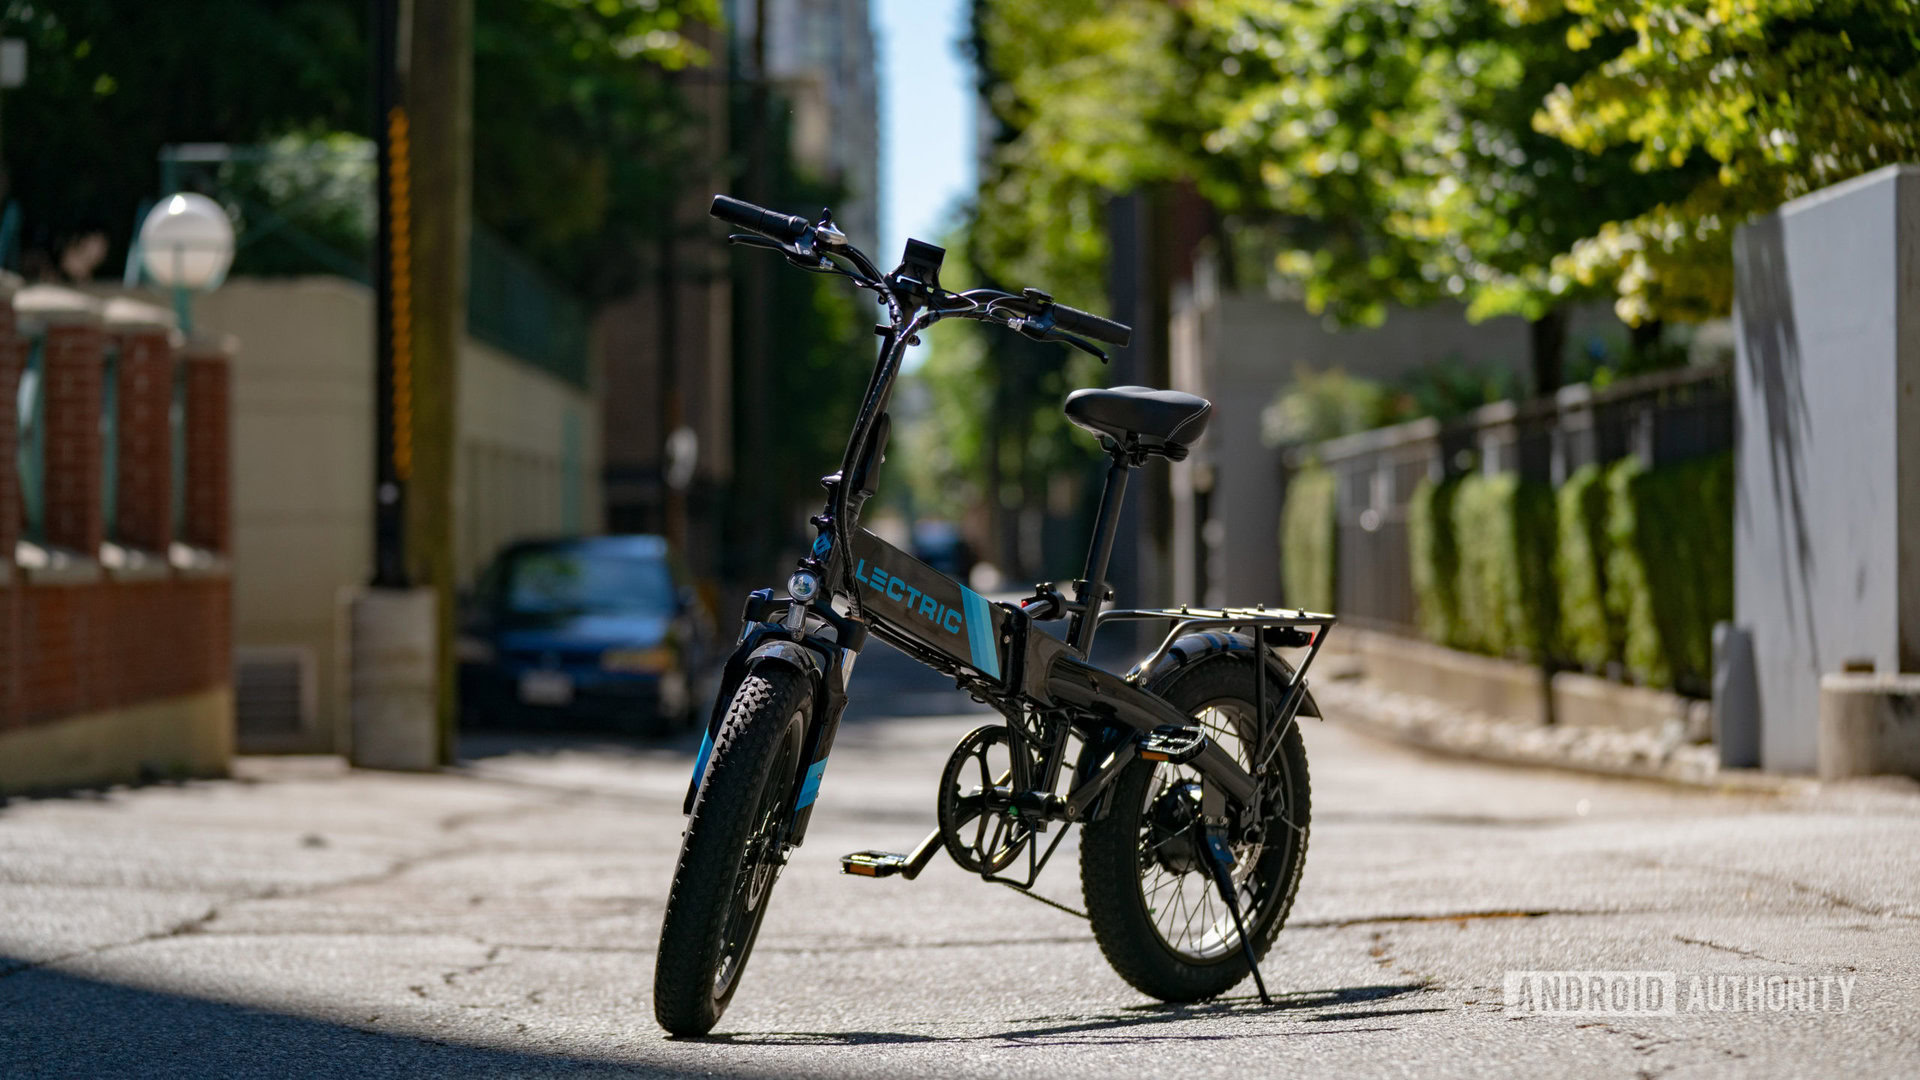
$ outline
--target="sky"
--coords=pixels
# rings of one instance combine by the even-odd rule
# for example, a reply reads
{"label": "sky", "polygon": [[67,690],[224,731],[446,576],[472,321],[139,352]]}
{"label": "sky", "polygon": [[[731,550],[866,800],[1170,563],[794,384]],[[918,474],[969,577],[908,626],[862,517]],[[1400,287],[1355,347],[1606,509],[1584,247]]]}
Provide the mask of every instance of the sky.
{"label": "sky", "polygon": [[909,236],[937,243],[956,202],[971,194],[975,185],[973,80],[970,66],[958,49],[965,32],[966,0],[873,0],[872,11],[880,48],[881,84],[881,244],[874,256],[883,268],[892,266]]}

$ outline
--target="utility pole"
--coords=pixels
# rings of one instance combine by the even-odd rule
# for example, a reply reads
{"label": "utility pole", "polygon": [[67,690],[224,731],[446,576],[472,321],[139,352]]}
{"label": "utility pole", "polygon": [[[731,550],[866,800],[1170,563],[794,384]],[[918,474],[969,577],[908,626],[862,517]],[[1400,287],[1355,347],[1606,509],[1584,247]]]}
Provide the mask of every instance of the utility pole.
{"label": "utility pole", "polygon": [[456,635],[454,536],[454,474],[457,449],[456,390],[459,352],[466,326],[466,292],[471,206],[472,80],[473,0],[411,0],[412,24],[407,100],[410,117],[413,189],[411,244],[412,414],[411,472],[406,511],[406,561],[410,578],[436,592],[436,701],[443,760],[451,760],[458,703],[452,646]]}
{"label": "utility pole", "polygon": [[374,574],[350,603],[350,729],[345,740],[356,766],[428,770],[451,760],[457,703],[452,651],[455,628],[452,534],[457,354],[465,328],[465,278],[470,196],[471,0],[370,0],[374,41],[375,138],[378,148],[378,229],[375,260],[376,325]]}
{"label": "utility pole", "polygon": [[[749,257],[741,262],[737,328],[740,459],[735,463],[736,495],[733,518],[739,529],[737,550],[750,568],[761,569],[771,557],[779,521],[769,519],[769,508],[780,502],[768,466],[772,420],[769,402],[770,340],[767,328],[771,293],[768,277],[773,260]],[[768,7],[766,0],[754,0],[754,27],[748,66],[748,102],[744,136],[744,162],[741,197],[763,206],[767,195],[767,131],[770,93],[766,47]]]}
{"label": "utility pole", "polygon": [[411,284],[410,241],[411,187],[409,129],[399,51],[402,0],[372,0],[374,114],[372,124],[377,160],[377,211],[374,265],[375,319],[375,427],[374,588],[403,589],[409,584],[404,555],[405,502],[411,451]]}
{"label": "utility pole", "polygon": [[[445,32],[433,22],[437,0],[370,0],[374,99],[373,133],[377,148],[377,230],[375,252],[374,568],[370,585],[353,596],[349,605],[350,725],[342,740],[356,766],[416,770],[434,768],[448,761],[452,687],[446,663],[452,638],[443,610],[445,593],[426,586],[441,585],[437,563],[409,557],[422,546],[435,543],[447,517],[435,509],[446,503],[438,401],[452,397],[430,345],[423,358],[419,319],[439,319],[438,248],[429,247],[423,261],[417,208],[433,222],[445,203],[440,117],[430,108],[427,123],[415,123],[407,76],[414,62],[415,17],[425,11],[430,35]],[[434,65],[428,65],[428,83],[442,76]]]}

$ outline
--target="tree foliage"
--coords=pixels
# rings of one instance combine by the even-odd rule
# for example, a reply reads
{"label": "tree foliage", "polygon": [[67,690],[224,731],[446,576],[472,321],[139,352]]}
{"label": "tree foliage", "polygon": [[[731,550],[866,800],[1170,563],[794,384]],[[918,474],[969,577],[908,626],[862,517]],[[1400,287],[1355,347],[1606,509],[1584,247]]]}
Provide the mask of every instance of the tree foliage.
{"label": "tree foliage", "polygon": [[1489,0],[1213,0],[1195,6],[1199,16],[1227,48],[1222,112],[1206,140],[1209,151],[1255,160],[1264,204],[1290,221],[1280,267],[1305,283],[1308,305],[1362,323],[1379,319],[1388,301],[1416,305],[1446,296],[1466,301],[1474,318],[1511,313],[1535,320],[1581,292],[1578,281],[1551,272],[1550,259],[1607,221],[1642,212],[1668,191],[1668,178],[1639,175],[1625,150],[1579,148],[1534,129],[1533,115],[1553,88],[1581,77],[1619,44],[1617,36],[1579,54],[1564,46],[1570,15],[1522,22]]}
{"label": "tree foliage", "polygon": [[[337,133],[366,134],[370,118],[367,4],[340,0],[205,0],[184,4],[130,4],[106,0],[0,0],[7,32],[28,44],[29,78],[6,96],[4,155],[12,197],[22,205],[26,247],[44,264],[76,237],[104,231],[117,259],[124,256],[141,202],[161,195],[157,154],[169,143],[338,142]],[[718,0],[476,0],[474,34],[474,202],[476,213],[588,299],[603,299],[630,286],[635,242],[655,229],[685,153],[680,136],[687,123],[667,73],[710,59],[695,43],[694,28],[719,20]],[[352,212],[355,199],[341,199],[341,214]]]}
{"label": "tree foliage", "polygon": [[986,103],[1003,135],[982,179],[971,238],[975,257],[995,278],[1043,284],[1066,302],[1090,303],[1104,293],[1106,195],[1186,173],[1181,151],[1198,125],[1178,93],[1192,71],[1173,42],[1186,19],[1175,6],[1150,0],[1014,0],[986,0],[976,6],[975,43]]}
{"label": "tree foliage", "polygon": [[1800,195],[1893,162],[1913,160],[1920,149],[1920,2],[1903,0],[1499,0],[1504,7],[1533,26],[1574,19],[1565,36],[1572,50],[1592,51],[1594,41],[1625,35],[1631,43],[1587,75],[1552,91],[1535,118],[1539,129],[1588,151],[1632,150],[1634,167],[1650,175],[1670,174],[1704,161],[1713,167],[1690,170],[1684,191],[1641,214],[1612,220],[1556,260],[1556,269],[1581,281],[1618,280],[1620,314],[1630,321],[1724,314],[1731,304],[1730,233],[1742,222]]}
{"label": "tree foliage", "polygon": [[70,241],[97,231],[111,241],[110,267],[123,258],[141,202],[159,195],[158,153],[167,143],[254,142],[309,129],[365,131],[368,110],[365,5],[326,0],[204,0],[189,4],[131,4],[109,0],[6,0],[0,18],[8,36],[24,39],[29,67],[26,83],[5,93],[4,149],[8,196],[23,209],[23,246],[33,262],[51,264]]}
{"label": "tree foliage", "polygon": [[983,198],[982,260],[1001,272],[1091,283],[1102,259],[1101,194],[1184,178],[1243,223],[1273,225],[1279,271],[1299,282],[1308,306],[1344,322],[1376,322],[1388,306],[1458,297],[1476,318],[1509,313],[1535,319],[1581,296],[1618,295],[1617,311],[1631,323],[1725,313],[1730,303],[1730,229],[1785,200],[1920,150],[1919,0],[1187,0],[986,0],[982,34],[1002,82],[990,100],[996,114],[1021,132],[997,154]]}
{"label": "tree foliage", "polygon": [[694,41],[694,28],[719,21],[718,0],[476,0],[474,40],[474,205],[476,215],[503,233],[591,302],[622,295],[634,285],[636,247],[661,229],[691,160],[686,135],[692,122],[668,73],[713,61]]}

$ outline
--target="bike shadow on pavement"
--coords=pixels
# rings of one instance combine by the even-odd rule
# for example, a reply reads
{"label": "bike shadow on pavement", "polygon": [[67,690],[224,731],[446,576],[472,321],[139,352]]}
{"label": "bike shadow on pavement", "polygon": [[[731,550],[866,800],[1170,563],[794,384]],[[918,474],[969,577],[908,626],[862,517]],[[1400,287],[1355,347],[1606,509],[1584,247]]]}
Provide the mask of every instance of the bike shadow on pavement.
{"label": "bike shadow on pavement", "polygon": [[382,1025],[415,1022],[419,1017],[384,1016],[377,1005],[353,1020],[327,1020],[86,978],[31,964],[0,952],[0,1076],[13,1080],[223,1077],[235,1080],[303,1078],[353,1080],[439,1076],[668,1078],[726,1075],[708,1063],[691,1070],[655,1063],[450,1042],[426,1031],[378,1030]]}
{"label": "bike shadow on pavement", "polygon": [[[1168,1025],[1221,1020],[1246,1021],[1269,1018],[1290,1023],[1384,1020],[1388,1018],[1446,1012],[1437,1007],[1358,1008],[1427,991],[1426,985],[1415,983],[1297,991],[1273,994],[1273,1004],[1265,1005],[1255,995],[1238,995],[1189,1004],[1143,1003],[1101,1013],[1036,1017],[1024,1024],[993,1031],[943,1035],[908,1032],[759,1032],[725,1033],[686,1040],[745,1045],[836,1045],[853,1046],[926,1043],[999,1042],[1011,1045],[1106,1044],[1182,1041],[1209,1042],[1275,1034],[1257,1030],[1155,1030]],[[1390,1032],[1398,1029],[1391,1026],[1351,1027],[1326,1028],[1324,1033]],[[1295,1030],[1286,1035],[1310,1035],[1324,1032]]]}

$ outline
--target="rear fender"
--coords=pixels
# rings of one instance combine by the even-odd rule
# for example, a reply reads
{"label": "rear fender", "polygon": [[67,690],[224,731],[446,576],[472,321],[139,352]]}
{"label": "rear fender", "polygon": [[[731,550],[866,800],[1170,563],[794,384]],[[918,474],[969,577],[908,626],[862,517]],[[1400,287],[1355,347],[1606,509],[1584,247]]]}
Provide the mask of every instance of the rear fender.
{"label": "rear fender", "polygon": [[[1156,691],[1178,670],[1212,656],[1252,650],[1254,645],[1252,635],[1236,632],[1202,631],[1187,634],[1177,639],[1156,663],[1151,671],[1142,676],[1138,667],[1128,673],[1128,679],[1137,681],[1147,689]],[[1292,681],[1294,669],[1287,661],[1268,648],[1266,655],[1268,670],[1284,685]],[[1306,689],[1297,715],[1322,718],[1310,690]]]}

